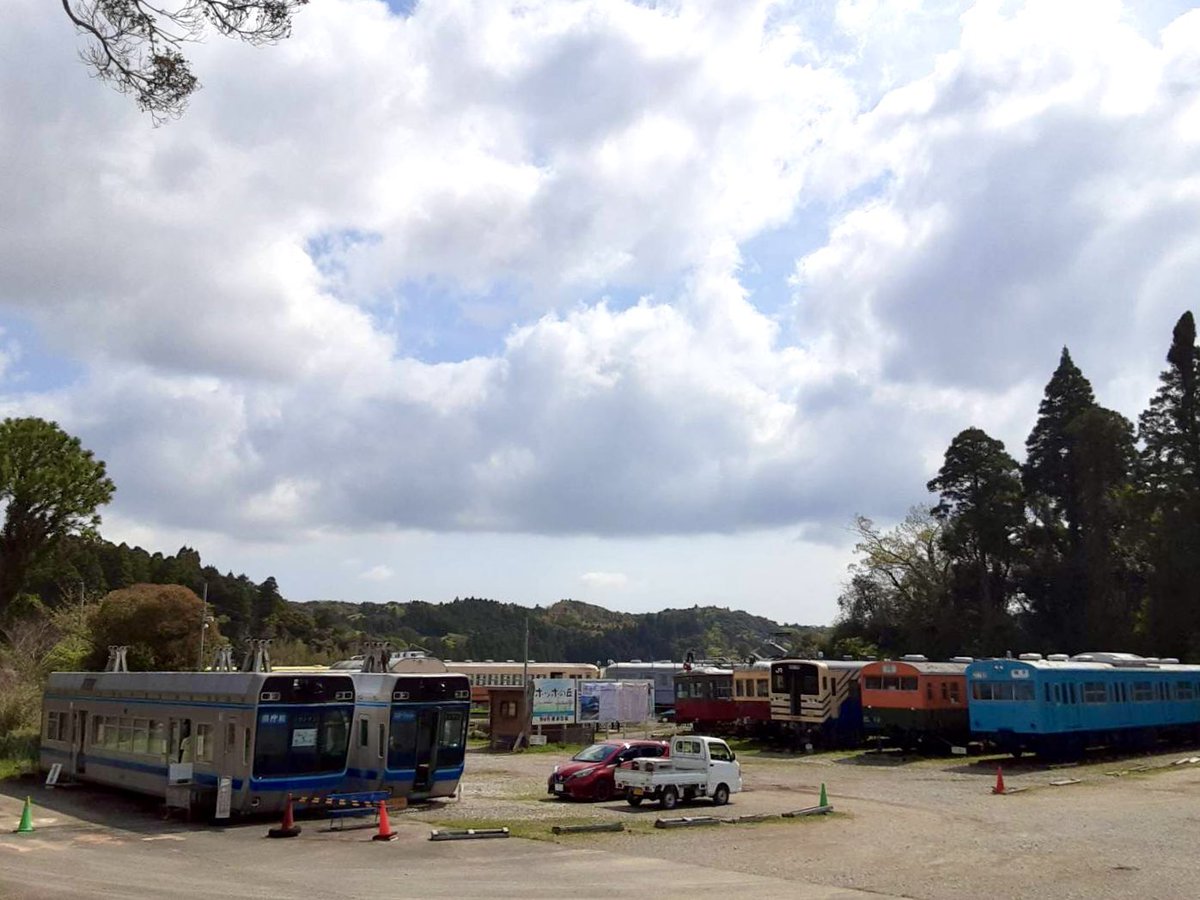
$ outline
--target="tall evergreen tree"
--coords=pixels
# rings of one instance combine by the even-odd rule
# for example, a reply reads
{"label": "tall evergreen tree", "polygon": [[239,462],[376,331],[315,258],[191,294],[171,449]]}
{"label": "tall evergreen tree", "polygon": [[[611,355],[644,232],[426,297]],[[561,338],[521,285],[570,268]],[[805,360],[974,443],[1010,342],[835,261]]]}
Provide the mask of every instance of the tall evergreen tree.
{"label": "tall evergreen tree", "polygon": [[1018,464],[1006,451],[1003,443],[977,428],[968,428],[955,437],[946,452],[943,466],[926,487],[941,496],[932,513],[944,522],[943,545],[953,562],[955,619],[962,629],[963,650],[977,653],[998,653],[1013,635],[1013,624],[1009,611],[1012,569],[1017,557],[1017,536],[1025,518]]}
{"label": "tall evergreen tree", "polygon": [[1200,658],[1200,523],[1200,360],[1197,353],[1195,320],[1189,310],[1177,322],[1167,357],[1168,367],[1161,373],[1159,388],[1139,420],[1139,437],[1142,444],[1139,471],[1147,508],[1147,541],[1148,577],[1147,630],[1155,654]]}
{"label": "tall evergreen tree", "polygon": [[1079,491],[1075,453],[1076,436],[1070,432],[1069,426],[1079,416],[1095,406],[1093,391],[1090,383],[1071,359],[1069,350],[1064,346],[1058,367],[1046,387],[1035,425],[1026,442],[1026,462],[1022,469],[1023,483],[1035,515],[1047,524],[1064,522],[1074,543],[1078,543],[1079,515]]}

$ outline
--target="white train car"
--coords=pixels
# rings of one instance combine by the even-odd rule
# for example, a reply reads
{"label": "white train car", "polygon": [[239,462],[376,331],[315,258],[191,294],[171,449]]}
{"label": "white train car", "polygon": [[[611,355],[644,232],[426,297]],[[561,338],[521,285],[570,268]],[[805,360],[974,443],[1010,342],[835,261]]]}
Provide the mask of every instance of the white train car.
{"label": "white train car", "polygon": [[355,686],[350,675],[325,673],[211,672],[51,673],[44,693],[40,767],[47,771],[57,762],[68,777],[168,799],[173,782],[184,782],[201,798],[200,805],[215,804],[219,779],[231,779],[230,812],[275,812],[284,809],[288,795],[321,796],[337,791],[345,785],[350,731],[354,715]]}
{"label": "white train car", "polygon": [[352,675],[356,690],[355,724],[348,770],[348,786],[352,791],[387,790],[393,795],[416,800],[454,796],[463,773],[471,690],[468,678],[460,673],[357,673]]}

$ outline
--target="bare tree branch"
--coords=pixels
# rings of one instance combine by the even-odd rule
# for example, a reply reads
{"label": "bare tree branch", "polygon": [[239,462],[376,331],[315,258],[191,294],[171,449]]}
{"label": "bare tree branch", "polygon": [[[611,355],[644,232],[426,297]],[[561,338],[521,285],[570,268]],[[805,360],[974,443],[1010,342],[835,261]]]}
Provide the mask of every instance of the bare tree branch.
{"label": "bare tree branch", "polygon": [[209,27],[222,35],[257,45],[272,44],[290,36],[293,14],[309,0],[181,0],[173,5],[159,5],[149,0],[59,0],[68,18],[89,43],[80,56],[99,78],[123,93],[133,95],[139,108],[149,113],[156,125],[182,114],[191,95],[201,86],[181,48],[184,44],[201,40]]}

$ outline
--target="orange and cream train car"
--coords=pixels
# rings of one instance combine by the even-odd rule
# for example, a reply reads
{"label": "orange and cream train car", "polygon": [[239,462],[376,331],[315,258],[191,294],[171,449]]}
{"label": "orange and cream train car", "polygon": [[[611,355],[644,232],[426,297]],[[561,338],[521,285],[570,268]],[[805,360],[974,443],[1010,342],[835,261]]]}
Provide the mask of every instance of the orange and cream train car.
{"label": "orange and cream train car", "polygon": [[930,662],[924,656],[910,655],[900,659],[871,662],[861,672],[861,683],[864,729],[869,734],[876,734],[905,749],[936,749],[964,745],[969,741],[969,723],[965,683],[966,657],[959,657],[949,662]]}

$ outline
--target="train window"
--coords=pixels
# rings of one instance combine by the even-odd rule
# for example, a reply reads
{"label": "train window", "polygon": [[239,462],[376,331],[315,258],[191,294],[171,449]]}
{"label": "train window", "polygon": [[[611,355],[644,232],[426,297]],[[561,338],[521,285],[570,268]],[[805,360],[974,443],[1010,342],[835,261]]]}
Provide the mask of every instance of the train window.
{"label": "train window", "polygon": [[251,738],[251,729],[248,727],[244,729],[243,736],[243,744],[242,759],[243,765],[248,765],[250,760]]}
{"label": "train window", "polygon": [[456,749],[463,746],[465,737],[463,713],[456,711],[443,713],[440,741],[440,749]]}
{"label": "train window", "polygon": [[738,697],[745,697],[745,681],[739,679],[735,683],[735,695]]}
{"label": "train window", "polygon": [[204,762],[212,762],[213,758],[213,727],[209,724],[198,724],[196,730],[196,753],[195,760]]}
{"label": "train window", "polygon": [[1132,682],[1132,700],[1135,702],[1143,702],[1154,700],[1153,683],[1146,681]]}
{"label": "train window", "polygon": [[772,673],[773,687],[774,691],[778,693],[782,693],[786,691],[786,684],[785,673],[781,666],[773,669]]}
{"label": "train window", "polygon": [[66,714],[55,711],[49,711],[46,718],[45,737],[50,740],[60,741],[64,739],[66,719]]}
{"label": "train window", "polygon": [[757,693],[758,697],[765,698],[769,697],[769,683],[768,679],[757,679]]}
{"label": "train window", "polygon": [[132,719],[120,716],[118,728],[118,749],[124,751],[131,751],[133,744],[133,726]]}
{"label": "train window", "polygon": [[232,757],[236,747],[236,725],[230,721],[226,726],[225,756]]}
{"label": "train window", "polygon": [[384,723],[380,723],[378,726],[378,758],[383,759],[385,755],[386,735],[386,728]]}
{"label": "train window", "polygon": [[723,684],[715,683],[713,685],[715,699],[730,699],[732,692],[732,685],[728,683]]}
{"label": "train window", "polygon": [[1082,702],[1089,704],[1104,703],[1108,702],[1108,694],[1106,684],[1102,682],[1084,682],[1082,686]]}
{"label": "train window", "polygon": [[677,682],[675,685],[675,693],[678,699],[687,697],[687,682]]}
{"label": "train window", "polygon": [[882,690],[882,678],[878,676],[869,676],[865,678],[865,688],[868,690]]}
{"label": "train window", "polygon": [[1072,705],[1076,703],[1076,698],[1075,683],[1068,683],[1067,687],[1068,691],[1069,701]]}
{"label": "train window", "polygon": [[[931,702],[934,698],[933,682],[926,682],[926,699]],[[942,685],[942,698],[947,700],[947,689],[944,683]]]}
{"label": "train window", "polygon": [[1187,682],[1176,682],[1174,686],[1175,696],[1175,700],[1194,700],[1194,695],[1192,683]]}
{"label": "train window", "polygon": [[367,747],[369,744],[369,722],[368,717],[364,716],[359,719],[359,741],[360,747]]}
{"label": "train window", "polygon": [[150,753],[149,740],[149,721],[145,719],[133,719],[132,745],[131,751],[135,753],[146,754]]}
{"label": "train window", "polygon": [[823,676],[821,680],[822,690],[824,691],[828,691],[828,678]]}
{"label": "train window", "polygon": [[1044,698],[1046,703],[1051,702],[1051,686],[1048,682],[1044,686]]}
{"label": "train window", "polygon": [[149,753],[153,755],[161,757],[166,755],[167,751],[166,730],[165,723],[160,720],[151,720],[149,732]]}
{"label": "train window", "polygon": [[951,682],[949,685],[950,702],[956,705],[961,703],[959,684],[956,682]]}

